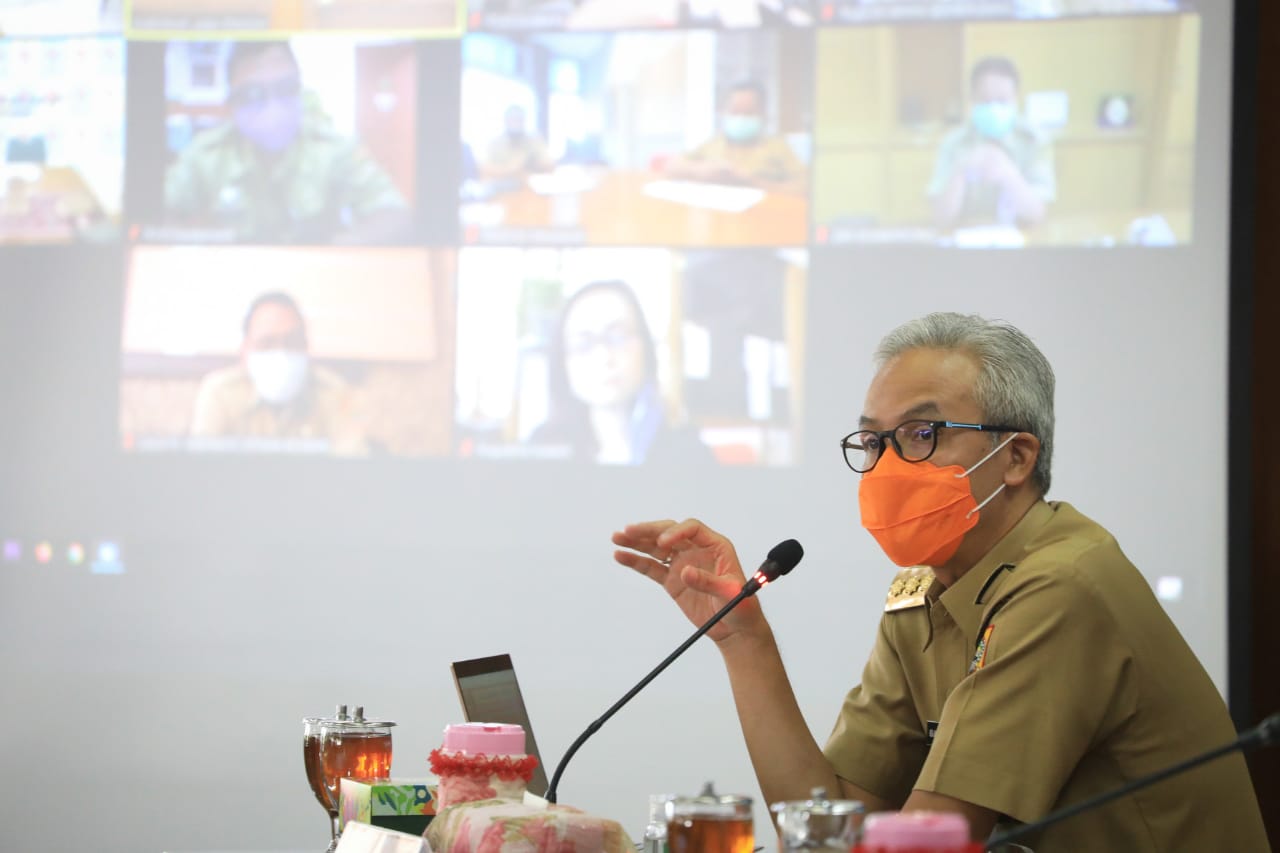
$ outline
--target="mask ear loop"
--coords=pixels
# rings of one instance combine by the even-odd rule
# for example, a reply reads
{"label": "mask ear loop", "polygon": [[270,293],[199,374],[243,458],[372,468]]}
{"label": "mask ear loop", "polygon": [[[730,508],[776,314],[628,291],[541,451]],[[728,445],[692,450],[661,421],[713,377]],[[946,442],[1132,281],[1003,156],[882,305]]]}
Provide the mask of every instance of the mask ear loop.
{"label": "mask ear loop", "polygon": [[966,519],[970,518],[973,514],[978,512],[979,510],[993,499],[1006,487],[1006,483],[1001,483],[1001,485],[995,490],[989,496],[967,513],[965,517]]}
{"label": "mask ear loop", "polygon": [[[967,470],[954,476],[957,478],[966,477],[1002,449],[1020,433],[1013,433],[985,456]],[[1007,484],[1001,483],[999,487],[995,490],[986,498],[966,514],[965,518],[967,519],[977,512],[1004,490]]]}
{"label": "mask ear loop", "polygon": [[968,476],[1002,449],[1011,441],[1021,433],[1016,431],[994,448],[986,455],[968,469],[959,474],[953,475],[957,478],[962,478]]}

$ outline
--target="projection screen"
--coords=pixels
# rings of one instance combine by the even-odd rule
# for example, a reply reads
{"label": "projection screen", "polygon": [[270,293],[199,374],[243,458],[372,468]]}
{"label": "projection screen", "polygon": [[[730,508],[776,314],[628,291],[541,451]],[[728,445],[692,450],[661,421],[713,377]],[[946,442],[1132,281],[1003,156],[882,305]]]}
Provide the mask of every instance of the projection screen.
{"label": "projection screen", "polygon": [[[395,722],[394,776],[422,777],[445,724],[461,721],[448,663],[510,652],[543,755],[554,763],[580,731],[689,634],[690,627],[658,587],[612,562],[610,533],[635,520],[696,517],[731,537],[750,570],[778,540],[798,538],[807,554],[797,571],[761,593],[806,718],[821,743],[863,667],[894,568],[858,524],[857,483],[837,445],[856,426],[879,338],[900,322],[940,309],[1008,320],[1030,334],[1055,367],[1058,385],[1052,500],[1067,501],[1114,532],[1221,689],[1226,692],[1226,441],[1231,4],[1174,0],[483,0],[0,0],[0,319],[6,416],[0,420],[0,675],[16,725],[0,747],[0,812],[12,849],[209,850],[321,849],[329,835],[303,775],[300,719],[348,703]],[[582,748],[560,784],[560,800],[618,820],[638,838],[650,793],[715,787],[756,797],[758,827],[770,833],[716,651],[703,640]]]}

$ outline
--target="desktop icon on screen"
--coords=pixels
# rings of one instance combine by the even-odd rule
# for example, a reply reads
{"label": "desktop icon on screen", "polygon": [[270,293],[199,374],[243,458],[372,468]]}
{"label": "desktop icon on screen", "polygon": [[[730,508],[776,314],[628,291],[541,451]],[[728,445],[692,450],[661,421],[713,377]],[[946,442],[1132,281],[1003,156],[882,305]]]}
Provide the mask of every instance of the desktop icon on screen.
{"label": "desktop icon on screen", "polygon": [[68,546],[66,554],[68,562],[72,565],[80,565],[85,561],[86,553],[85,548],[80,542],[73,542]]}
{"label": "desktop icon on screen", "polygon": [[122,574],[126,571],[121,558],[120,548],[118,544],[112,541],[103,541],[98,544],[96,551],[96,556],[91,566],[92,574]]}
{"label": "desktop icon on screen", "polygon": [[33,552],[35,558],[38,563],[47,564],[51,561],[53,554],[53,546],[47,541],[41,541],[34,547]]}
{"label": "desktop icon on screen", "polygon": [[6,539],[3,545],[3,558],[5,562],[15,562],[21,560],[22,550],[21,544],[18,540]]}

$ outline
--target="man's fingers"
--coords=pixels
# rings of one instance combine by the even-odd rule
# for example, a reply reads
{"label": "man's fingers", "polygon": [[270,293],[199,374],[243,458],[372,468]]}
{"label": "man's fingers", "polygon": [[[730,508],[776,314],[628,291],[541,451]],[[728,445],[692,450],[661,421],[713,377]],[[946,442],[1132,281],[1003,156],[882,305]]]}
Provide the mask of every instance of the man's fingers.
{"label": "man's fingers", "polygon": [[612,536],[612,542],[618,546],[648,553],[656,549],[659,535],[676,523],[670,520],[660,520],[630,524],[620,531],[615,532]]}
{"label": "man's fingers", "polygon": [[733,578],[714,574],[697,568],[693,566],[687,566],[681,571],[680,578],[686,586],[695,591],[727,599],[731,598],[740,591],[742,582]]}
{"label": "man's fingers", "polygon": [[656,542],[659,548],[666,548],[672,550],[682,550],[682,547],[710,547],[721,543],[724,538],[697,519],[686,519],[685,521],[673,523],[658,534]]}
{"label": "man's fingers", "polygon": [[664,584],[670,571],[669,564],[652,558],[643,554],[628,550],[618,550],[613,553],[615,561],[640,573],[660,584]]}

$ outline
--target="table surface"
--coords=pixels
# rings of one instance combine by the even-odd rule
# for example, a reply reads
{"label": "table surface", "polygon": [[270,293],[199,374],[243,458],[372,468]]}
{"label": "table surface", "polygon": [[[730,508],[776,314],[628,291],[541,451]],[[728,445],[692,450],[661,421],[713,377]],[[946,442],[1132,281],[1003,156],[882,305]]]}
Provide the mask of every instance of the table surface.
{"label": "table surface", "polygon": [[501,227],[519,229],[580,229],[587,244],[706,246],[731,245],[802,245],[807,242],[807,199],[800,193],[769,192],[757,203],[740,212],[726,212],[653,197],[643,193],[646,184],[667,178],[656,173],[607,171],[596,176],[596,185],[583,191],[540,195],[527,187],[498,195],[491,202],[503,208]]}

